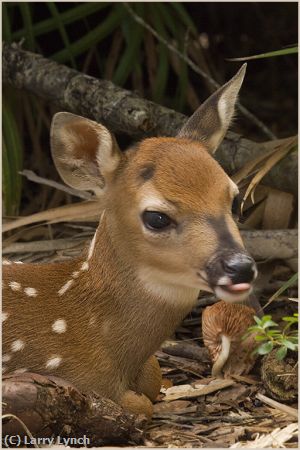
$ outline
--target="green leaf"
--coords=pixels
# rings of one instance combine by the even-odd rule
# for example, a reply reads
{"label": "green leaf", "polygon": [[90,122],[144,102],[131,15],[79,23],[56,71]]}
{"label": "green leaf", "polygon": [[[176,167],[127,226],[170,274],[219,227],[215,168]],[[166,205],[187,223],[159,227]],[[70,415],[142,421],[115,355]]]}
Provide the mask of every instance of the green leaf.
{"label": "green leaf", "polygon": [[[155,102],[160,103],[165,92],[168,78],[169,70],[169,51],[163,43],[159,42],[158,45],[158,49],[159,57],[157,71],[155,77],[154,85],[153,90],[153,98]],[[159,35],[168,40],[168,35],[164,24],[161,19],[161,17],[157,9],[155,4],[149,6],[154,26]]]}
{"label": "green leaf", "polygon": [[76,69],[76,64],[75,59],[72,52],[70,43],[69,38],[63,23],[61,19],[61,15],[60,15],[54,2],[46,2],[47,6],[51,13],[56,24],[57,29],[58,29],[64,44],[64,46],[68,52],[70,61],[71,61],[72,67]]}
{"label": "green leaf", "polygon": [[266,332],[268,336],[276,337],[281,335],[281,334],[280,330],[273,330],[269,329],[271,330],[267,330],[267,332]]}
{"label": "green leaf", "polygon": [[24,2],[20,2],[19,5],[25,29],[25,42],[26,46],[29,50],[34,51],[36,46],[35,43],[35,39],[31,15],[30,3]]}
{"label": "green leaf", "polygon": [[[69,24],[82,19],[98,11],[103,9],[111,4],[110,2],[86,2],[83,4],[78,5],[80,6],[75,6],[64,13],[60,13],[61,22],[65,25]],[[50,18],[33,25],[33,32],[35,37],[45,34],[52,31],[56,29],[57,27],[56,21],[52,18]],[[27,31],[23,28],[15,32],[14,31],[12,38],[16,41],[23,37],[26,32]],[[15,7],[18,5],[14,5]]]}
{"label": "green leaf", "polygon": [[287,280],[279,290],[275,292],[264,307],[264,308],[269,305],[272,301],[278,297],[286,290],[297,282],[298,278],[298,273],[296,273],[288,280]]}
{"label": "green leaf", "polygon": [[[139,24],[135,22],[132,17],[126,16],[123,21],[122,26],[123,33],[125,37],[127,45],[126,48],[121,57],[118,65],[115,70],[113,77],[113,82],[117,85],[122,86],[126,81],[131,73],[135,63],[139,62],[140,54],[140,48],[144,32],[144,28]],[[136,4],[135,8],[137,13],[142,18],[144,14],[144,4]]]}
{"label": "green leaf", "polygon": [[185,9],[185,7],[179,2],[170,2],[170,6],[175,9],[178,14],[178,16],[185,26],[190,29],[192,33],[196,36],[198,35],[197,29],[190,16]]}
{"label": "green leaf", "polygon": [[255,335],[255,340],[257,341],[261,341],[269,339],[264,335]]}
{"label": "green leaf", "polygon": [[259,59],[274,57],[281,56],[298,53],[298,46],[294,46],[296,47],[291,47],[283,49],[256,55],[243,57],[239,58],[231,58],[227,60],[231,61],[243,61]]}
{"label": "green leaf", "polygon": [[22,169],[22,156],[23,152],[22,143],[19,130],[17,126],[11,105],[8,102],[6,98],[4,98],[2,107],[3,135],[3,148],[4,152],[3,157],[3,173],[5,192],[8,197],[4,199],[5,209],[5,213],[9,215],[13,215],[17,214],[20,202],[21,192],[21,177],[18,172]]}
{"label": "green leaf", "polygon": [[3,15],[2,18],[3,36],[4,40],[9,43],[12,41],[11,27],[10,26],[11,22],[9,16],[7,8],[7,4],[3,2],[2,5],[2,11]]}
{"label": "green leaf", "polygon": [[[121,8],[114,8],[112,12],[102,23],[98,25],[92,30],[81,38],[75,42],[71,44],[71,50],[74,57],[78,56],[102,40],[112,32],[115,28],[119,26],[126,12],[125,9],[120,7]],[[69,49],[64,49],[52,55],[52,59],[58,62],[64,62],[68,59],[69,55]]]}
{"label": "green leaf", "polygon": [[257,351],[260,355],[264,355],[270,353],[273,348],[273,342],[271,341],[269,341],[263,344],[258,347]]}
{"label": "green leaf", "polygon": [[277,360],[283,360],[285,357],[287,353],[287,347],[284,346],[282,347],[277,351],[275,355]]}
{"label": "green leaf", "polygon": [[290,324],[297,323],[298,323],[298,317],[297,317],[285,316],[287,317],[283,317],[282,320],[288,322],[292,323]]}
{"label": "green leaf", "polygon": [[286,339],[282,339],[281,343],[289,349],[293,351],[295,351],[297,347],[297,345]]}
{"label": "green leaf", "polygon": [[263,329],[267,328],[268,327],[278,326],[276,322],[275,324],[275,322],[271,320],[267,320],[267,321],[263,323]]}
{"label": "green leaf", "polygon": [[253,316],[254,319],[258,326],[259,325],[260,326],[262,322],[262,320],[258,317],[257,316]]}

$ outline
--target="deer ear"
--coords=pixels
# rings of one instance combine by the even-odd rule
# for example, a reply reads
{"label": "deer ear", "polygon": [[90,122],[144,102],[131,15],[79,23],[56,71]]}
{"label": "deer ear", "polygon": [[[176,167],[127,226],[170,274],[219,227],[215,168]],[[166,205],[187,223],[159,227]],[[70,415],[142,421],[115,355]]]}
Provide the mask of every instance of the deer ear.
{"label": "deer ear", "polygon": [[59,112],[53,117],[50,135],[52,156],[56,167],[61,177],[65,183],[79,190],[93,190],[96,194],[100,194],[109,178],[119,165],[122,155],[114,137],[105,127],[91,120],[66,112]]}
{"label": "deer ear", "polygon": [[243,81],[247,65],[245,63],[233,78],[220,88],[205,101],[188,120],[177,135],[179,137],[196,140],[203,142],[210,152],[214,153],[223,139],[229,127],[234,114],[235,105],[239,91]]}

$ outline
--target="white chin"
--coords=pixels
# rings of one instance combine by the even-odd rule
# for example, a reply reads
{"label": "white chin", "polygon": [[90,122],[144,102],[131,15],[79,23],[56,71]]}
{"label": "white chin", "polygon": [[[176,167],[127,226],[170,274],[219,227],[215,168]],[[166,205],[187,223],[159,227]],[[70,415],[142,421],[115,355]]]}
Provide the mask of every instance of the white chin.
{"label": "white chin", "polygon": [[229,292],[221,287],[222,286],[218,286],[214,288],[214,292],[216,296],[217,297],[221,300],[225,300],[223,301],[228,302],[234,303],[235,302],[240,302],[248,298],[251,292],[251,289],[241,292]]}

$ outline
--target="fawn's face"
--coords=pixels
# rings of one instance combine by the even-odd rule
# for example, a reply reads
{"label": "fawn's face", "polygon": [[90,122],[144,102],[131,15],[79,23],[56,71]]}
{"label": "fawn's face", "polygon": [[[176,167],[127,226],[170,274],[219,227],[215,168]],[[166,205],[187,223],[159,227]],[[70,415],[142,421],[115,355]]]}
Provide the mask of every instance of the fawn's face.
{"label": "fawn's face", "polygon": [[[245,251],[236,225],[232,215],[232,204],[239,190],[207,151],[203,144],[183,139],[169,138],[153,138],[142,141],[129,155],[111,190],[108,211],[113,219],[111,223],[119,232],[121,248],[124,241],[132,260],[139,266],[139,276],[146,282],[160,285],[164,283],[207,290],[215,290],[222,298],[239,299],[248,291],[249,286],[240,286],[236,292],[223,292],[226,285],[251,283],[254,276],[254,263]],[[234,265],[240,266],[235,270]]]}
{"label": "fawn's face", "polygon": [[109,229],[117,246],[126,256],[128,262],[136,268],[138,277],[150,287],[168,285],[214,291],[217,296],[228,301],[239,301],[249,295],[251,284],[256,275],[255,263],[245,251],[236,225],[232,216],[232,205],[239,190],[209,153],[216,148],[226,132],[234,109],[234,105],[243,75],[240,71],[234,78],[209,99],[192,117],[175,138],[152,138],[143,140],[127,152],[121,154],[114,139],[104,127],[94,122],[65,113],[59,113],[54,120],[52,131],[52,149],[57,168],[65,181],[74,187],[104,192],[106,213]]}

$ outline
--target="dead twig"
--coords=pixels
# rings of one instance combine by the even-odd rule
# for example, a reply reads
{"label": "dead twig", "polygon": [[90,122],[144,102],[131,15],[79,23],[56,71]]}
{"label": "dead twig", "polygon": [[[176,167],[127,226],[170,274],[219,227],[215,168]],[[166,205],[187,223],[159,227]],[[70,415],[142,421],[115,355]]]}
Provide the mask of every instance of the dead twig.
{"label": "dead twig", "polygon": [[266,404],[283,412],[297,419],[298,419],[298,410],[289,406],[286,405],[278,402],[260,393],[257,393],[256,397],[261,401]]}
{"label": "dead twig", "polygon": [[67,193],[85,200],[90,200],[94,197],[89,193],[85,191],[80,191],[76,189],[67,186],[53,180],[50,180],[40,176],[36,175],[33,171],[29,170],[23,170],[18,173],[26,177],[27,179],[36,183],[46,185]]}

